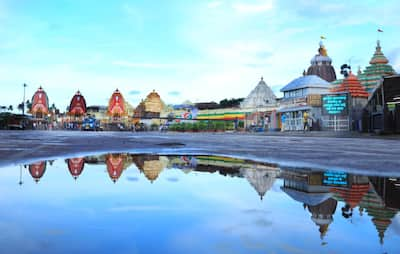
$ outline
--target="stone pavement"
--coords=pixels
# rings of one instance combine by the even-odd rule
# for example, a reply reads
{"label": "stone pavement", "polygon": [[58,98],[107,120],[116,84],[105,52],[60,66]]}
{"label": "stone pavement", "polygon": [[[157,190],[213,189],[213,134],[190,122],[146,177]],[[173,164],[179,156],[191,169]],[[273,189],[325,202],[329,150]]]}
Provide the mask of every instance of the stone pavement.
{"label": "stone pavement", "polygon": [[400,140],[396,137],[388,137],[382,138],[375,136],[351,135],[340,137],[332,137],[330,133],[261,133],[199,133],[119,132],[91,132],[69,131],[0,131],[0,167],[8,164],[33,162],[42,159],[61,158],[111,152],[151,153],[176,154],[209,154],[229,156],[265,162],[277,163],[283,166],[292,167],[303,167],[352,171],[359,173],[372,173],[382,175],[400,175]]}

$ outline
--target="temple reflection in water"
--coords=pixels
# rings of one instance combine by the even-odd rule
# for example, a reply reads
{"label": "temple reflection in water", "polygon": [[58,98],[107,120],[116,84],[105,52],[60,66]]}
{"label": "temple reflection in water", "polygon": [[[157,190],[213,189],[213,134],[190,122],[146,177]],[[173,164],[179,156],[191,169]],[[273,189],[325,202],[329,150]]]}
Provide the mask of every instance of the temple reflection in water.
{"label": "temple reflection in water", "polygon": [[[144,174],[145,178],[153,184],[164,170],[178,169],[186,173],[196,172],[201,173],[217,173],[224,176],[246,179],[262,200],[275,183],[276,179],[281,179],[283,183],[280,189],[295,201],[301,203],[304,209],[310,216],[311,221],[315,224],[322,241],[334,221],[333,217],[336,211],[350,223],[355,213],[361,216],[368,215],[376,228],[379,241],[384,242],[385,232],[400,209],[400,179],[395,178],[359,175],[336,171],[317,171],[309,169],[287,168],[280,167],[275,164],[261,163],[228,157],[200,155],[196,156],[182,156],[138,155],[123,153],[103,155],[66,159],[67,168],[71,176],[76,180],[82,174],[86,164],[104,166],[109,178],[115,183],[119,180],[126,170],[135,170],[133,168]],[[42,161],[25,165],[36,184],[45,177],[48,161]]]}

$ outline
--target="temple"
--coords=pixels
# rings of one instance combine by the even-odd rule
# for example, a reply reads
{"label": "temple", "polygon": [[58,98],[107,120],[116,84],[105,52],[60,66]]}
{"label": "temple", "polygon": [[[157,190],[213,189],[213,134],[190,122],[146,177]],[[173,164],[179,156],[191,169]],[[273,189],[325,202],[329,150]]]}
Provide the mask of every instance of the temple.
{"label": "temple", "polygon": [[121,93],[118,89],[116,89],[109,100],[108,109],[108,114],[116,119],[117,118],[121,118],[121,117],[126,115],[125,101],[124,98]]}
{"label": "temple", "polygon": [[306,73],[308,75],[316,75],[325,80],[329,82],[336,80],[336,74],[333,66],[332,65],[332,61],[330,57],[328,56],[327,51],[321,40],[320,45],[320,46],[318,50],[318,54],[314,56],[311,60],[311,65],[308,69]]}
{"label": "temple", "polygon": [[84,168],[85,160],[84,158],[72,158],[66,160],[68,167],[68,169],[73,178],[76,180],[82,172]]}
{"label": "temple", "polygon": [[29,172],[32,177],[35,181],[37,184],[39,181],[43,176],[46,170],[46,165],[47,165],[46,161],[43,161],[35,163],[29,165]]}
{"label": "temple", "polygon": [[337,202],[334,198],[330,198],[317,205],[311,205],[305,204],[305,206],[311,214],[311,219],[319,228],[320,236],[321,240],[324,238],[328,230],[329,226],[333,221],[333,216],[336,210],[337,206]]}
{"label": "temple", "polygon": [[124,163],[126,159],[126,155],[124,154],[110,154],[106,156],[107,173],[108,171],[109,176],[114,183],[120,178],[124,169]]}
{"label": "temple", "polygon": [[351,71],[340,84],[331,90],[332,92],[339,93],[347,93],[351,97],[348,98],[351,109],[348,113],[349,126],[351,130],[361,131],[363,130],[363,126],[362,122],[364,109],[367,104],[368,100],[368,93],[365,89],[361,84],[357,77]]}
{"label": "temple", "polygon": [[256,86],[244,100],[240,104],[240,108],[242,113],[245,117],[245,126],[256,127],[260,129],[260,130],[273,129],[277,128],[277,123],[275,117],[275,113],[277,106],[277,99],[271,88],[267,85],[262,76],[261,79]]}
{"label": "temple", "polygon": [[269,170],[265,170],[265,168],[260,168],[254,167],[252,168],[241,168],[240,171],[257,192],[259,195],[261,200],[262,200],[267,191],[272,188],[279,171],[275,169]]}
{"label": "temple", "polygon": [[168,158],[164,156],[152,155],[144,155],[140,156],[134,156],[133,160],[140,171],[144,173],[145,177],[152,183],[157,179],[159,175],[163,170],[165,168],[166,168],[169,162]]}
{"label": "temple", "polygon": [[276,106],[276,97],[271,88],[267,85],[263,79],[263,77],[261,77],[261,79],[257,85],[244,100],[239,107],[244,108],[249,108],[253,109],[267,107],[272,107]]}
{"label": "temple", "polygon": [[150,126],[154,124],[158,124],[161,122],[152,119],[159,119],[161,114],[164,110],[166,106],[165,105],[161,99],[160,95],[154,90],[148,94],[145,99],[141,101],[134,111],[133,117],[134,117],[133,123],[136,125],[140,122],[141,122]]}
{"label": "temple", "polygon": [[380,83],[382,78],[386,76],[390,76],[396,74],[392,66],[388,64],[389,62],[383,53],[381,49],[380,40],[377,41],[376,49],[370,61],[370,65],[365,68],[364,72],[360,73],[358,77],[361,83],[365,88],[370,95],[373,91]]}
{"label": "temple", "polygon": [[349,75],[337,86],[330,91],[335,92],[348,92],[351,96],[353,98],[368,98],[368,93],[362,85],[358,78],[350,71]]}
{"label": "temple", "polygon": [[46,92],[42,89],[41,85],[38,90],[35,93],[32,98],[32,106],[30,112],[33,116],[34,118],[39,119],[43,119],[48,115],[49,111],[49,101]]}
{"label": "temple", "polygon": [[81,117],[86,114],[86,102],[85,98],[81,95],[80,91],[78,90],[71,100],[68,113],[70,116]]}

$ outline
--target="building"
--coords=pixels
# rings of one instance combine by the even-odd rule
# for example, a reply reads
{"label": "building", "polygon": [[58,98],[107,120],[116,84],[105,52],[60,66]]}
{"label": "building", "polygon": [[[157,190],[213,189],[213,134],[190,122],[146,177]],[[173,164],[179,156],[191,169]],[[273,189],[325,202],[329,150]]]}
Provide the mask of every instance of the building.
{"label": "building", "polygon": [[370,188],[367,194],[366,193],[359,205],[360,209],[361,216],[364,211],[370,216],[373,223],[378,233],[379,240],[382,245],[384,241],[385,232],[398,212],[399,212],[399,208],[390,207],[386,204],[384,199],[380,196],[374,188]]}
{"label": "building", "polygon": [[262,200],[267,191],[271,189],[278,175],[279,171],[275,168],[269,169],[271,170],[267,170],[263,168],[257,168],[257,165],[254,165],[254,167],[248,168],[241,168],[240,171],[257,192],[261,200]]}
{"label": "building", "polygon": [[282,119],[284,118],[283,130],[294,131],[303,130],[303,115],[306,111],[312,120],[313,118],[312,129],[315,130],[319,130],[322,123],[322,114],[321,95],[329,93],[331,87],[330,83],[316,75],[304,75],[290,82],[280,90],[284,95],[280,102],[280,106],[277,112],[278,112]]}
{"label": "building", "polygon": [[165,168],[168,166],[169,162],[168,158],[166,156],[150,155],[142,155],[138,156],[133,156],[133,160],[135,164],[142,174],[142,172],[143,172],[146,178],[152,183],[157,179],[159,175],[163,170]]}
{"label": "building", "polygon": [[106,157],[106,161],[107,171],[109,176],[114,183],[119,179],[122,174],[123,171],[129,166],[129,162],[128,157],[126,154],[108,154]]}
{"label": "building", "polygon": [[[362,124],[363,110],[368,100],[368,94],[364,87],[356,76],[350,71],[350,74],[345,73],[345,77],[340,84],[331,90],[332,92],[337,93],[347,93],[348,97],[348,115],[341,116],[344,119],[338,119],[337,116],[335,120],[344,122],[348,121],[348,126],[346,129],[361,131],[362,129]],[[332,115],[328,121],[333,121]],[[331,126],[325,125],[326,130]],[[346,127],[346,123],[344,123],[344,127]],[[334,124],[338,125],[338,123],[334,123]]]}
{"label": "building", "polygon": [[382,78],[388,76],[395,75],[396,73],[391,65],[387,64],[390,63],[383,53],[381,49],[380,40],[377,41],[376,49],[370,61],[370,65],[366,67],[364,71],[358,75],[358,78],[369,94],[371,94],[374,90],[380,83]]}
{"label": "building", "polygon": [[330,192],[331,184],[337,182],[332,180],[333,178],[336,180],[340,179],[343,184],[346,180],[347,174],[340,172],[315,172],[307,170],[286,170],[281,173],[281,177],[285,180],[281,189],[294,200],[303,204],[304,208],[307,208],[311,215],[311,219],[319,228],[321,241],[327,233],[329,225],[333,222],[333,214],[335,213],[337,205],[337,201],[333,198],[333,194]]}
{"label": "building", "polygon": [[46,161],[40,161],[42,162],[37,162],[29,165],[29,172],[32,177],[35,181],[37,184],[39,181],[43,176],[46,170],[47,163],[46,162]]}
{"label": "building", "polygon": [[127,114],[125,106],[125,102],[124,98],[121,93],[118,89],[116,89],[109,100],[108,109],[108,113],[113,119],[114,120],[118,120]]}
{"label": "building", "polygon": [[84,158],[70,158],[72,159],[67,159],[66,162],[68,166],[68,169],[73,178],[76,180],[82,172],[84,168],[85,160]]}
{"label": "building", "polygon": [[39,121],[43,120],[48,117],[49,111],[49,101],[48,97],[46,93],[42,88],[41,85],[39,88],[34,94],[32,98],[32,105],[30,111],[30,112],[34,118],[35,118]]}
{"label": "building", "polygon": [[108,116],[107,111],[108,113],[108,107],[106,106],[92,105],[94,106],[88,106],[86,112],[88,116],[91,116],[102,122],[107,122],[108,120]]}
{"label": "building", "polygon": [[133,114],[133,123],[135,124],[142,123],[149,127],[149,126],[154,125],[160,125],[161,123],[160,116],[161,118],[161,112],[165,112],[166,107],[161,98],[159,94],[154,90],[148,94],[145,99],[141,101],[134,111]]}
{"label": "building", "polygon": [[333,66],[332,65],[332,59],[328,56],[327,51],[322,41],[321,41],[319,45],[318,54],[315,55],[311,60],[311,65],[307,70],[306,74],[309,75],[314,75],[318,76],[328,82],[332,82],[332,81],[336,80],[336,74]]}
{"label": "building", "polygon": [[86,105],[86,101],[83,95],[82,96],[79,90],[78,90],[71,100],[70,105],[68,109],[68,114],[76,119],[82,118],[86,113],[87,110]]}
{"label": "building", "polygon": [[321,203],[316,205],[305,204],[305,206],[311,214],[311,219],[319,228],[320,236],[321,240],[324,238],[328,230],[329,226],[333,221],[333,216],[336,210],[337,206],[337,202],[334,198],[329,198]]}
{"label": "building", "polygon": [[240,104],[240,108],[245,114],[245,125],[246,127],[250,126],[254,127],[254,126],[258,127],[262,129],[275,129],[277,124],[275,120],[275,113],[277,106],[277,99],[271,88],[267,85],[262,76],[261,79],[254,89],[250,93]]}
{"label": "building", "polygon": [[375,89],[369,98],[366,106],[363,112],[363,130],[368,132],[391,133],[400,133],[400,75],[386,76]]}

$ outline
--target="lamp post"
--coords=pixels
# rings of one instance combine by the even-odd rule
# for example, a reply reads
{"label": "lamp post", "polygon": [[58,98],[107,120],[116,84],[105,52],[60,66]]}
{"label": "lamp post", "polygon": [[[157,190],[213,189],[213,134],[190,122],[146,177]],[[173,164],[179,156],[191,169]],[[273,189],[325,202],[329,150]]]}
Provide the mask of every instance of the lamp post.
{"label": "lamp post", "polygon": [[22,165],[20,165],[20,175],[18,184],[21,186],[23,184],[22,177]]}
{"label": "lamp post", "polygon": [[23,94],[23,100],[22,105],[23,103],[22,112],[24,116],[25,110],[25,90],[27,86],[28,85],[24,83],[23,86],[24,91]]}

